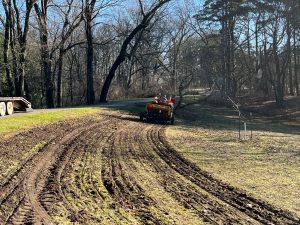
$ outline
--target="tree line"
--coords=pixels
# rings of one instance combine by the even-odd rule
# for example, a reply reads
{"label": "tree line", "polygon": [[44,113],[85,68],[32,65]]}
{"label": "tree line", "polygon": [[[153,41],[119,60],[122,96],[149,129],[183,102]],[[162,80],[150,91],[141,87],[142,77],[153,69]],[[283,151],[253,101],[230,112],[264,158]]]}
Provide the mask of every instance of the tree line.
{"label": "tree line", "polygon": [[285,95],[299,95],[299,55],[300,2],[296,0],[269,1],[265,0],[207,0],[203,2],[194,0],[187,1],[159,0],[144,1],[140,0],[103,0],[99,1],[93,0],[2,0],[0,35],[1,50],[0,65],[0,96],[23,96],[30,100],[35,107],[59,107],[104,102],[110,99],[151,96],[162,91],[182,96],[184,94],[204,87],[219,90],[222,96],[256,95],[260,94],[266,98],[275,99],[279,107],[283,107]]}
{"label": "tree line", "polygon": [[[274,96],[278,107],[283,107],[284,100],[284,96],[288,94],[293,95],[299,95],[299,54],[300,2],[296,0],[252,0],[248,1],[236,0],[225,0],[223,1],[215,0],[205,2],[203,10],[197,15],[197,19],[202,22],[201,26],[203,30],[214,26],[219,28],[219,47],[217,52],[212,51],[213,57],[216,58],[218,54],[220,58],[218,67],[211,73],[220,79],[219,87],[223,95],[228,95],[234,97],[242,89],[251,89],[255,92],[262,91],[265,97],[270,97]],[[218,77],[219,73],[223,76]]]}

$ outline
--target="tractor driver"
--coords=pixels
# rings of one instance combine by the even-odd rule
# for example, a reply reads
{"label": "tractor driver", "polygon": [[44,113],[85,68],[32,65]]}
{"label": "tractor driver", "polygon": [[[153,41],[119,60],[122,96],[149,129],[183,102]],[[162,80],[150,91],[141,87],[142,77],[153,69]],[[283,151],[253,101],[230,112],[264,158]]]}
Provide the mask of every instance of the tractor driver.
{"label": "tractor driver", "polygon": [[160,104],[163,102],[162,94],[160,92],[154,99],[153,103]]}

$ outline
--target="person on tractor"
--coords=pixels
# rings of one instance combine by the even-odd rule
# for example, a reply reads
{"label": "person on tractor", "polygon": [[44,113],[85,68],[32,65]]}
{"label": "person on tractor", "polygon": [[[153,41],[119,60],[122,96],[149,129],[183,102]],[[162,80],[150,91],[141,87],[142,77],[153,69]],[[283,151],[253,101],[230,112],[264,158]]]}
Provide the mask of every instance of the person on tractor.
{"label": "person on tractor", "polygon": [[163,103],[167,104],[168,102],[168,100],[167,95],[164,95],[163,99]]}
{"label": "person on tractor", "polygon": [[168,100],[168,104],[174,104],[175,102],[175,97],[174,96],[170,96]]}
{"label": "person on tractor", "polygon": [[174,96],[169,95],[171,96],[169,98],[167,98],[167,94],[166,96],[165,94],[163,98],[161,93],[159,93],[154,99],[152,102],[152,103],[157,104],[167,104],[173,106],[173,105],[175,101],[175,100]]}
{"label": "person on tractor", "polygon": [[152,103],[157,104],[158,104],[158,97],[156,96],[152,102]]}
{"label": "person on tractor", "polygon": [[162,94],[160,93],[154,98],[153,103],[158,104],[164,103],[163,102]]}

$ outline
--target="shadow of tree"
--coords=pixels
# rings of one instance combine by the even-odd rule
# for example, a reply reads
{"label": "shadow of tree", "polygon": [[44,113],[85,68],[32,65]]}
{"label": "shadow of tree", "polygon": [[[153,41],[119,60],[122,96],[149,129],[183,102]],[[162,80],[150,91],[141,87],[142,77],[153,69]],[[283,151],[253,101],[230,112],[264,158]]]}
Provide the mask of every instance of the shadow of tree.
{"label": "shadow of tree", "polygon": [[[203,102],[183,108],[177,111],[177,116],[182,120],[179,120],[180,125],[184,127],[206,127],[211,129],[238,130],[239,128],[239,121],[238,112],[233,109],[225,107],[217,106],[213,106]],[[296,134],[300,135],[300,125],[299,125],[288,120],[278,119],[268,117],[264,117],[259,115],[253,114],[251,119],[248,112],[242,112],[246,117],[245,121],[247,124],[247,130],[251,129],[254,131],[259,131],[276,132],[288,134]],[[241,120],[241,129],[243,129],[243,120]]]}

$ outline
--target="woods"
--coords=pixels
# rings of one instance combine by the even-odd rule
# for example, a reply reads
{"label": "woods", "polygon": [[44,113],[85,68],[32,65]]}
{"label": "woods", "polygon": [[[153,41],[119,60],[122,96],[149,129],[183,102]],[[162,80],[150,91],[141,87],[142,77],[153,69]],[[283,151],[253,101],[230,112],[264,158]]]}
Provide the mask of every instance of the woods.
{"label": "woods", "polygon": [[171,1],[173,0],[131,1],[117,0],[113,1],[75,0],[62,1],[50,0],[1,0],[0,47],[0,96],[22,96],[32,101],[34,107],[60,107],[104,102],[108,100],[152,96],[161,91],[181,96],[187,93],[191,93],[200,88],[208,88],[219,91],[221,96],[234,98],[240,96],[260,96],[266,99],[275,100],[278,107],[284,107],[284,97],[290,95],[299,95],[300,21],[300,2],[296,0],[265,1],[255,0],[247,1],[241,0]]}

